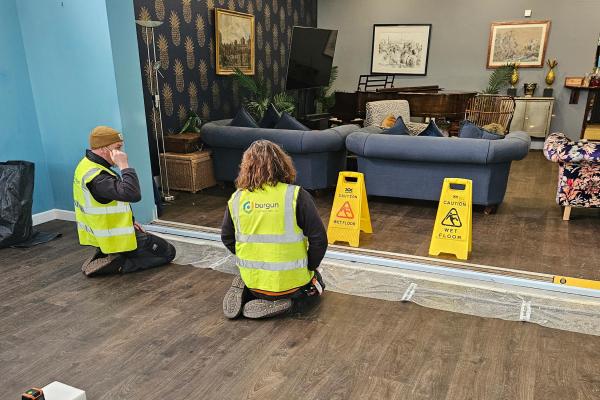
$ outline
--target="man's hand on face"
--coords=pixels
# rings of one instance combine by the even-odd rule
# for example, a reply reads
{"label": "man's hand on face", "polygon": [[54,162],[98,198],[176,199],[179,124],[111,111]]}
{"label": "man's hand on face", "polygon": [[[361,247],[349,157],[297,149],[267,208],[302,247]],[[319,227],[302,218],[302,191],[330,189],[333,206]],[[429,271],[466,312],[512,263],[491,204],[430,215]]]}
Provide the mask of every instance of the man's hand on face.
{"label": "man's hand on face", "polygon": [[114,164],[121,170],[125,169],[129,167],[128,162],[128,157],[126,153],[118,149],[110,149],[110,154]]}

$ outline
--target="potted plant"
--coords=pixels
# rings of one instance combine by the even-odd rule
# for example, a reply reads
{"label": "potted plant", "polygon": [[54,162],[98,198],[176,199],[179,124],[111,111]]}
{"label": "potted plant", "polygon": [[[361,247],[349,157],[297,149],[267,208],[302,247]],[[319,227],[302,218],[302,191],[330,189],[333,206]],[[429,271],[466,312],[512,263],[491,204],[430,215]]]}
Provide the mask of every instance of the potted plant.
{"label": "potted plant", "polygon": [[178,133],[170,135],[164,136],[165,151],[175,153],[190,153],[201,150],[200,139],[200,131],[201,121],[198,115],[194,111],[190,109],[186,120]]}
{"label": "potted plant", "polygon": [[234,78],[239,85],[249,93],[248,97],[244,99],[244,104],[250,113],[257,121],[261,119],[269,106],[272,103],[278,111],[292,114],[295,110],[294,98],[285,92],[281,92],[276,94],[271,97],[267,92],[266,85],[264,81],[245,75],[239,68],[235,68]]}
{"label": "potted plant", "polygon": [[316,113],[324,113],[329,111],[335,104],[335,97],[334,93],[329,93],[338,75],[338,66],[332,66],[330,77],[329,81],[328,86],[319,88],[315,99],[316,105]]}
{"label": "potted plant", "polygon": [[500,90],[509,85],[515,68],[515,64],[509,64],[496,68],[490,76],[488,83],[488,87],[481,93],[485,94],[499,94]]}

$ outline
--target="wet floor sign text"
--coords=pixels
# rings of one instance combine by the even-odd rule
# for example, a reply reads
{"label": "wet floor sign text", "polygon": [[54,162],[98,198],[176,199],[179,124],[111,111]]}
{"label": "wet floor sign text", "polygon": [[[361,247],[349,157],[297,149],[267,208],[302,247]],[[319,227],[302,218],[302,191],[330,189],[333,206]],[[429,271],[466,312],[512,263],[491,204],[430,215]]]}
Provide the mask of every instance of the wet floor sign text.
{"label": "wet floor sign text", "polygon": [[467,260],[472,248],[472,181],[467,179],[453,178],[446,178],[443,183],[441,195],[429,250],[429,254],[436,256],[442,253],[454,254],[459,259]]}

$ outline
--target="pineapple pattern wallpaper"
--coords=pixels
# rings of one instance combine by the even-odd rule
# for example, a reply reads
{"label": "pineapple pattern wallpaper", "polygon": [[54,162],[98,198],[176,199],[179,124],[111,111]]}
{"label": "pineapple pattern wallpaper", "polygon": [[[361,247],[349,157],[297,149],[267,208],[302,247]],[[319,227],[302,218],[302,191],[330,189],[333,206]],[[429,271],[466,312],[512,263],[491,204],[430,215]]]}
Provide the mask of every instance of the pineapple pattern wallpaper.
{"label": "pineapple pattern wallpaper", "polygon": [[[178,132],[190,108],[202,118],[202,122],[233,117],[241,103],[242,91],[235,85],[231,76],[219,76],[215,75],[214,24],[214,8],[218,7],[255,15],[256,61],[256,77],[264,80],[273,93],[284,89],[290,40],[293,25],[316,26],[317,0],[134,0],[135,19],[164,21],[163,25],[155,28],[155,37],[157,57],[160,61],[159,87],[161,100],[164,133]],[[139,53],[144,92],[148,128],[151,138],[150,143],[154,143],[154,137],[149,79],[152,68],[147,63],[146,43],[153,45],[151,36],[147,37],[141,28],[137,27]]]}

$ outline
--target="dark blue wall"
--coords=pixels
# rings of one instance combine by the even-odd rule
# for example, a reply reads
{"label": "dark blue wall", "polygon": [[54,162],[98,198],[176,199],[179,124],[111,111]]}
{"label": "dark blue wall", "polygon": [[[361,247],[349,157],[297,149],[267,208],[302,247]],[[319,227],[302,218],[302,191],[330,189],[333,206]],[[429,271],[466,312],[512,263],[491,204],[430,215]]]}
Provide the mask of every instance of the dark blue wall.
{"label": "dark blue wall", "polygon": [[[293,25],[316,26],[317,0],[134,0],[135,14],[137,19],[163,20],[164,24],[155,30],[157,54],[161,59],[163,79],[159,76],[164,133],[179,131],[188,109],[192,109],[200,115],[203,121],[231,117],[238,109],[242,95],[232,83],[233,79],[228,76],[219,76],[215,74],[214,8],[224,8],[255,15],[255,35],[256,41],[255,54],[256,76],[265,79],[274,94],[284,88],[290,39]],[[154,138],[150,96],[148,88],[149,81],[143,73],[145,99],[149,134]],[[141,69],[147,64],[146,44],[142,35],[142,29],[138,26],[138,39]]]}

